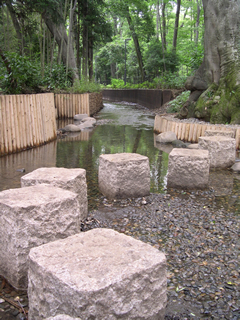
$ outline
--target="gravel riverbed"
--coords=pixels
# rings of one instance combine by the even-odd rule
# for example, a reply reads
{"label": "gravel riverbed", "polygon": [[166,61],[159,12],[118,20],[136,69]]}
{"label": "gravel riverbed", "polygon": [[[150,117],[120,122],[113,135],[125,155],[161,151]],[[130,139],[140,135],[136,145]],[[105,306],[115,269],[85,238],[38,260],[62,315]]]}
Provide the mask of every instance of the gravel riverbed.
{"label": "gravel riverbed", "polygon": [[[166,254],[168,270],[168,302],[165,319],[240,319],[240,294],[239,289],[240,285],[239,268],[240,255],[239,232],[239,215],[221,207],[216,210],[215,201],[215,196],[213,191],[190,192],[171,190],[166,194],[152,194],[143,198],[109,201],[103,197],[97,200],[98,204],[96,209],[90,212],[88,217],[82,225],[82,232],[95,228],[110,228],[150,244]],[[27,319],[27,295],[23,292],[17,292],[0,277],[0,320],[22,320]],[[13,301],[18,307],[14,306],[9,300]]]}

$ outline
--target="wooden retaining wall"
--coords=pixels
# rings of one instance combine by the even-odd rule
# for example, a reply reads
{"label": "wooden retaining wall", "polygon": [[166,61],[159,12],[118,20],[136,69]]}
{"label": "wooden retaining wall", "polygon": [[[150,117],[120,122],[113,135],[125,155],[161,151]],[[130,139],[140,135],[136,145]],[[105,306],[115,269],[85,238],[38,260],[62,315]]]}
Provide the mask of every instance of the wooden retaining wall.
{"label": "wooden retaining wall", "polygon": [[154,125],[154,132],[158,134],[163,132],[172,131],[176,133],[177,139],[182,140],[187,142],[198,143],[199,136],[203,136],[206,130],[216,130],[225,131],[234,130],[234,137],[236,140],[236,149],[240,149],[240,126],[231,127],[218,124],[214,125],[210,124],[190,123],[178,121],[176,121],[169,117],[162,116],[156,115]]}
{"label": "wooden retaining wall", "polygon": [[0,95],[0,156],[31,148],[42,145],[52,140],[56,139],[56,122],[55,118],[54,93],[46,93],[44,94],[18,95]]}
{"label": "wooden retaining wall", "polygon": [[87,93],[85,94],[55,94],[55,98],[56,116],[57,119],[63,119],[72,118],[77,114],[87,114],[90,116],[94,114],[99,111],[103,107],[102,98],[102,93]]}
{"label": "wooden retaining wall", "polygon": [[57,138],[57,133],[56,118],[64,119],[69,118],[73,118],[75,114],[84,113],[92,115],[99,111],[103,107],[102,98],[102,93],[72,94],[61,94],[45,93],[43,94],[19,95],[0,95],[0,156],[14,153],[42,145]]}

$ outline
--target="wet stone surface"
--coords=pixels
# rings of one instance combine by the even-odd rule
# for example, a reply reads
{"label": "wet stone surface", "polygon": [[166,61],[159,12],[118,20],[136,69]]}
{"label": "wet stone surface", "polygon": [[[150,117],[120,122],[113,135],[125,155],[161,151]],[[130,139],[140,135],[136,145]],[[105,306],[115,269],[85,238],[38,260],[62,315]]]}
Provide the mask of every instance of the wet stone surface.
{"label": "wet stone surface", "polygon": [[[216,210],[214,192],[209,191],[193,192],[175,191],[170,189],[167,194],[152,194],[144,198],[110,201],[103,197],[96,200],[98,204],[97,209],[90,212],[88,217],[82,225],[82,232],[94,228],[110,228],[148,243],[162,251],[166,254],[168,267],[168,304],[165,319],[240,319],[240,298],[239,287],[240,283],[239,266],[240,257],[239,248],[239,216],[235,212],[227,211],[223,207]],[[27,298],[26,293],[17,292],[0,277],[0,319],[9,320],[15,319],[22,320],[27,319]],[[9,304],[9,299],[14,302]]]}

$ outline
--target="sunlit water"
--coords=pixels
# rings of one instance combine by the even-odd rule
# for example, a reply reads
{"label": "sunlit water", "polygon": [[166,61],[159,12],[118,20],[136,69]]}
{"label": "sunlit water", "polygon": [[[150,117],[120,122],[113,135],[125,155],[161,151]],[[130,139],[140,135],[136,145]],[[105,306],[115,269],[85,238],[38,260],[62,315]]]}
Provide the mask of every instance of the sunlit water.
{"label": "sunlit water", "polygon": [[[149,159],[151,175],[151,192],[155,193],[166,192],[166,179],[168,163],[168,153],[158,149],[159,145],[154,142],[154,135],[153,131],[154,121],[154,116],[148,111],[129,104],[121,104],[105,103],[104,108],[98,113],[97,118],[101,124],[97,126],[91,131],[85,131],[66,136],[44,146],[0,158],[0,191],[11,188],[16,188],[20,187],[20,180],[21,176],[34,170],[40,167],[50,167],[81,168],[86,169],[87,174],[88,192],[90,208],[93,208],[100,196],[98,188],[98,161],[101,154],[113,153],[132,152],[141,154],[147,156]],[[240,202],[239,197],[240,183],[239,176],[225,170],[226,171],[218,171],[210,174],[210,185],[215,191],[217,204],[233,208],[234,206],[234,210],[239,211]],[[66,122],[59,122],[57,126],[62,127],[68,123],[74,122],[71,119]],[[17,171],[24,168],[25,172]]]}

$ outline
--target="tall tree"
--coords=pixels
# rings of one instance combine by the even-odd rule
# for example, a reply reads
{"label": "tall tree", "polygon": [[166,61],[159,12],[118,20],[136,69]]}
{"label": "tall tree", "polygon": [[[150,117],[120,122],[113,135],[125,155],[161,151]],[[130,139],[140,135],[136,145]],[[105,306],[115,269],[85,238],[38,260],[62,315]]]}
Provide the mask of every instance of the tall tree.
{"label": "tall tree", "polygon": [[177,43],[178,30],[179,24],[180,9],[181,5],[181,0],[177,0],[177,8],[176,12],[175,25],[174,29],[173,44],[173,51],[176,51]]}
{"label": "tall tree", "polygon": [[[204,42],[204,59],[202,64],[193,76],[189,77],[186,83],[186,88],[192,92],[188,102],[182,107],[181,116],[185,117],[193,114],[198,117],[214,123],[240,123],[240,29],[240,0],[234,0],[230,1],[222,0],[203,0],[204,18],[205,25]],[[193,102],[198,99],[197,103]]]}

